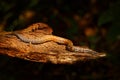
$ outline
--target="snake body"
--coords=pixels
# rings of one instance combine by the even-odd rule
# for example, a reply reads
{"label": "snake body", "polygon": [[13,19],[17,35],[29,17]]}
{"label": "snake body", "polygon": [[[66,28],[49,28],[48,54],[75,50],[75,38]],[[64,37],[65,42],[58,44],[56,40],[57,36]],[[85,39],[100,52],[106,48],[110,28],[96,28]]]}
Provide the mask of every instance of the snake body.
{"label": "snake body", "polygon": [[14,32],[13,34],[17,37],[22,41],[26,43],[39,44],[45,43],[46,42],[53,41],[60,44],[66,45],[66,49],[73,52],[78,52],[89,53],[93,53],[93,54],[98,52],[91,50],[93,49],[79,47],[73,45],[73,44],[71,40],[60,37],[52,35],[45,35],[42,37],[35,39],[30,39],[25,37],[21,34]]}

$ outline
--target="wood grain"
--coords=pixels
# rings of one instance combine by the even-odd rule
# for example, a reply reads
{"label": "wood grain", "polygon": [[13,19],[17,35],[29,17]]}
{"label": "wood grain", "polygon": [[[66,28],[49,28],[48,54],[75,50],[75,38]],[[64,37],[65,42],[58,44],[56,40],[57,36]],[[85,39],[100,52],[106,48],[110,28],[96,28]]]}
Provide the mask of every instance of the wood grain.
{"label": "wood grain", "polygon": [[[83,61],[87,60],[96,59],[103,57],[107,56],[106,55],[105,53],[99,53],[95,54],[78,52],[72,52],[68,50],[66,50],[66,45],[62,44],[59,44],[55,42],[51,41],[40,44],[36,44],[26,43],[22,41],[14,35],[9,32],[7,33],[9,34],[4,34],[4,32],[1,36],[0,34],[0,54],[9,56],[14,57],[20,58],[26,60],[37,62],[42,62],[46,63],[50,62],[56,64],[72,64],[79,61]],[[27,32],[22,32],[23,35],[28,37],[31,38],[29,37],[33,38],[40,37],[42,36],[37,34],[41,34],[36,32],[31,32],[28,34],[25,33]]]}

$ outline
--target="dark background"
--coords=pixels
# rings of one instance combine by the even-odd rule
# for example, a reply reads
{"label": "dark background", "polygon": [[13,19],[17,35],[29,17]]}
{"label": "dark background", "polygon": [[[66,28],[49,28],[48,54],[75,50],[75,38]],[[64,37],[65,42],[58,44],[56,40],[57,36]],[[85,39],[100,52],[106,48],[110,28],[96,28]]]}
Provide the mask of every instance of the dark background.
{"label": "dark background", "polygon": [[39,79],[48,80],[104,80],[102,79],[109,80],[120,80],[120,68],[119,70],[120,64],[119,60],[120,54],[120,1],[118,0],[68,0],[70,1],[64,0],[0,0],[0,31],[12,31],[22,29],[33,23],[40,22],[46,23],[47,24],[52,27],[54,31],[53,34],[63,37],[67,38],[73,41],[75,45],[83,46],[87,46],[99,52],[106,52],[108,56],[105,58],[100,59],[81,62],[72,65],[64,64],[65,65],[58,64],[54,64],[48,63],[48,64],[32,62],[6,56],[0,55],[0,80],[41,80]]}

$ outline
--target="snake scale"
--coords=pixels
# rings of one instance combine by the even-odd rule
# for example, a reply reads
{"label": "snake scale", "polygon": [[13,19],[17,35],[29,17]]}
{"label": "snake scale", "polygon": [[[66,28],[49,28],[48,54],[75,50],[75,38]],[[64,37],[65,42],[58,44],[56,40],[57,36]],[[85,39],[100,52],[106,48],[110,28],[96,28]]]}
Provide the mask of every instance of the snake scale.
{"label": "snake scale", "polygon": [[32,24],[34,25],[30,26],[22,31],[23,32],[27,32],[34,31],[38,29],[41,29],[45,27],[48,27],[48,29],[52,29],[50,30],[48,30],[48,32],[49,34],[43,36],[36,39],[31,39],[24,37],[22,34],[15,32],[12,33],[22,41],[26,43],[39,44],[45,43],[46,42],[53,41],[60,44],[66,45],[66,49],[73,52],[77,52],[90,53],[94,54],[95,53],[99,53],[91,49],[87,48],[80,47],[76,46],[74,46],[71,40],[64,38],[53,35],[51,35],[52,31],[52,30],[53,29],[49,28],[50,27],[43,23],[35,23],[37,24]]}

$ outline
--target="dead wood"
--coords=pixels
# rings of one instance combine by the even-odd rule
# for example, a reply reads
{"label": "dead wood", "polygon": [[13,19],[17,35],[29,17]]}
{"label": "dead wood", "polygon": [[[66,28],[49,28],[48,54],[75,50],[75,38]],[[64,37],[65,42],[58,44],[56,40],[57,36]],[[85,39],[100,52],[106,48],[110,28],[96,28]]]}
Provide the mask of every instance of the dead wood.
{"label": "dead wood", "polygon": [[[21,59],[37,62],[43,62],[45,63],[50,62],[56,64],[64,64],[66,63],[71,64],[78,61],[83,61],[93,59],[95,59],[106,56],[106,54],[102,53],[95,54],[89,53],[72,52],[67,50],[66,51],[66,47],[67,46],[58,44],[55,42],[51,41],[40,44],[36,44],[26,43],[22,41],[16,36],[11,32],[1,32],[0,35],[0,54],[7,55],[13,57],[21,58]],[[43,23],[37,23],[32,25],[27,28],[20,31],[15,31],[21,34],[27,38],[31,39],[35,39],[40,38],[43,36],[48,35],[46,34],[52,35],[52,29],[47,25]]]}
{"label": "dead wood", "polygon": [[101,58],[99,57],[104,57],[105,55],[104,53],[100,53],[96,54],[85,53],[71,52],[66,50],[66,46],[65,45],[61,45],[51,41],[52,42],[48,42],[41,44],[35,44],[25,43],[23,42],[15,36],[10,34],[7,34],[3,35],[3,33],[0,37],[1,41],[0,39],[0,53],[4,55],[9,55],[7,56],[15,57],[23,59],[32,61],[37,62],[42,62],[46,63],[49,62],[57,64],[66,64],[64,63],[70,64],[74,63],[74,62],[87,60]]}

